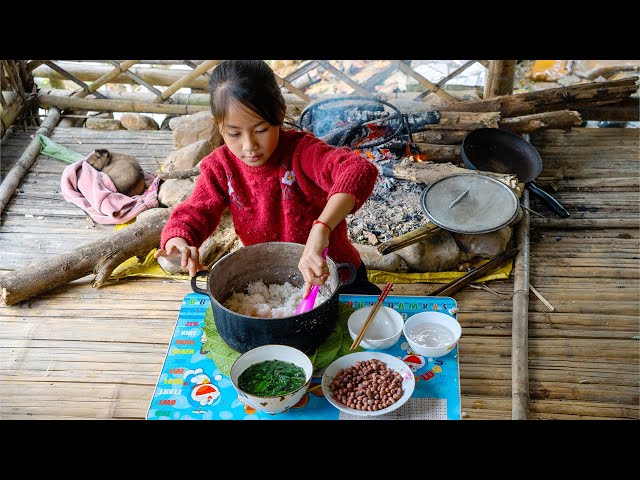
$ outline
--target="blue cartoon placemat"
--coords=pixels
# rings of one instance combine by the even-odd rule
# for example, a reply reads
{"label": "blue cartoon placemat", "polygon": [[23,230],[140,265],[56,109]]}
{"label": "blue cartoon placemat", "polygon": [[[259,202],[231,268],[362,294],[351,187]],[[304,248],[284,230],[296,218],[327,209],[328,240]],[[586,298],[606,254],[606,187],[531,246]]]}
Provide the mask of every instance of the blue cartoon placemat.
{"label": "blue cartoon placemat", "polygon": [[[333,407],[323,396],[319,378],[313,378],[305,396],[289,411],[272,415],[255,411],[240,401],[231,380],[220,371],[202,348],[202,341],[205,313],[210,304],[210,299],[204,295],[193,293],[184,298],[168,350],[147,415],[148,420],[307,420],[414,419],[461,419],[458,350],[457,346],[446,356],[434,359],[413,354],[403,336],[393,347],[380,351],[401,358],[415,373],[416,385],[412,398],[400,408],[386,415],[378,417],[363,417],[346,414]],[[414,314],[424,311],[438,311],[455,317],[456,301],[451,297],[399,296],[388,295],[383,304],[393,308],[402,314],[405,319]],[[374,303],[378,297],[369,295],[340,295],[339,301],[352,308],[360,308]]]}

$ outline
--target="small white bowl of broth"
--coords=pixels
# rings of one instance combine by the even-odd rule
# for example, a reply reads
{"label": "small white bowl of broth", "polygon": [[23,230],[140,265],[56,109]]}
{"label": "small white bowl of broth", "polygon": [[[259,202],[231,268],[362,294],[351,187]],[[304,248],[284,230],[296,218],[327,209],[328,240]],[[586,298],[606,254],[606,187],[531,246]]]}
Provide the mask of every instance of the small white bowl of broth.
{"label": "small white bowl of broth", "polygon": [[313,371],[313,366],[309,357],[303,352],[293,347],[282,345],[265,345],[253,349],[246,352],[236,359],[230,370],[230,378],[239,395],[240,400],[256,410],[271,414],[285,412],[301,400],[310,383]]}
{"label": "small white bowl of broth", "polygon": [[420,312],[408,318],[405,323],[403,329],[404,336],[414,353],[427,357],[435,358],[447,355],[456,345],[461,335],[461,327],[455,318],[443,313],[435,312]]}

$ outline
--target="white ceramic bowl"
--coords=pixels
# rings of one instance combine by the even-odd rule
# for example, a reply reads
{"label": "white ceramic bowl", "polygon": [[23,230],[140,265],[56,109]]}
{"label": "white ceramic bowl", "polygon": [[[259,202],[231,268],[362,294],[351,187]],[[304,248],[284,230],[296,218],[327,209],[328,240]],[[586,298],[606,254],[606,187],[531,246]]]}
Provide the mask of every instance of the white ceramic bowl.
{"label": "white ceramic bowl", "polygon": [[[407,402],[412,395],[415,387],[415,377],[410,367],[398,358],[391,355],[379,352],[357,352],[340,357],[326,368],[323,374],[321,386],[324,396],[333,406],[346,413],[358,416],[377,416],[389,413],[397,409]],[[339,402],[333,397],[333,393],[330,387],[336,375],[343,369],[354,366],[356,362],[369,360],[376,359],[385,363],[387,367],[401,375],[403,394],[396,402],[386,408],[375,411],[364,411],[351,408]]]}
{"label": "white ceramic bowl", "polygon": [[435,358],[443,356],[447,354],[455,347],[462,333],[460,325],[455,318],[443,313],[428,311],[430,312],[420,312],[408,318],[404,324],[403,331],[405,337],[409,345],[414,352],[422,356]]}
{"label": "white ceramic bowl", "polygon": [[[373,349],[382,350],[393,346],[399,339],[401,335],[404,321],[402,315],[394,309],[382,305],[365,334],[363,339],[359,345],[366,349]],[[356,339],[374,305],[371,305],[355,310],[348,319],[348,327],[352,340]]]}
{"label": "white ceramic bowl", "polygon": [[[240,397],[244,403],[257,410],[272,414],[283,412],[287,410],[297,403],[305,393],[311,381],[313,366],[309,357],[301,351],[293,347],[282,345],[265,345],[253,349],[246,352],[236,359],[230,370],[230,378]],[[262,397],[250,394],[241,390],[238,385],[238,378],[249,366],[269,360],[278,360],[295,364],[304,370],[306,377],[306,383],[298,389],[288,394],[280,396]]]}

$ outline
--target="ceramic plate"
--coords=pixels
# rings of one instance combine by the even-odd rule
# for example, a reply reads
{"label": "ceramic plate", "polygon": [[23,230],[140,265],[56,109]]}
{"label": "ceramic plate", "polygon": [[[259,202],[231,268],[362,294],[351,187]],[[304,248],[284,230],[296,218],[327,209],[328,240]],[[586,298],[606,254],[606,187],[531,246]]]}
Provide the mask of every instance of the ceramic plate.
{"label": "ceramic plate", "polygon": [[[412,396],[415,386],[415,379],[413,373],[408,365],[398,358],[384,353],[369,351],[349,354],[339,358],[327,367],[322,376],[322,389],[324,396],[333,406],[346,413],[358,416],[377,416],[386,414],[395,410],[400,407]],[[329,387],[340,370],[353,366],[359,361],[375,359],[383,362],[394,371],[398,372],[403,379],[402,386],[404,395],[393,404],[383,409],[376,411],[364,411],[351,408],[338,402],[333,398],[332,393]]]}

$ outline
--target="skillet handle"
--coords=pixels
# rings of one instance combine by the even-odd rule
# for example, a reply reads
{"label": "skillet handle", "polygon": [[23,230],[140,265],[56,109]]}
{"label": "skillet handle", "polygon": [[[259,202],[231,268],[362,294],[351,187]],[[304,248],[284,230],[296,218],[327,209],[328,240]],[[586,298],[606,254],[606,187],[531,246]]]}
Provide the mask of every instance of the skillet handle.
{"label": "skillet handle", "polygon": [[533,181],[529,181],[526,185],[530,192],[535,195],[539,198],[556,214],[562,218],[568,218],[570,214],[557,200],[548,193],[537,186]]}
{"label": "skillet handle", "polygon": [[203,276],[208,278],[211,271],[212,270],[203,270],[196,272],[196,274],[192,277],[191,278],[191,284],[192,290],[196,293],[202,294],[208,296],[208,291],[204,290],[197,286],[196,282],[198,277]]}
{"label": "skillet handle", "polygon": [[440,230],[440,227],[430,222],[428,224],[413,231],[399,236],[378,245],[377,250],[383,255],[390,253],[420,241],[426,238]]}

